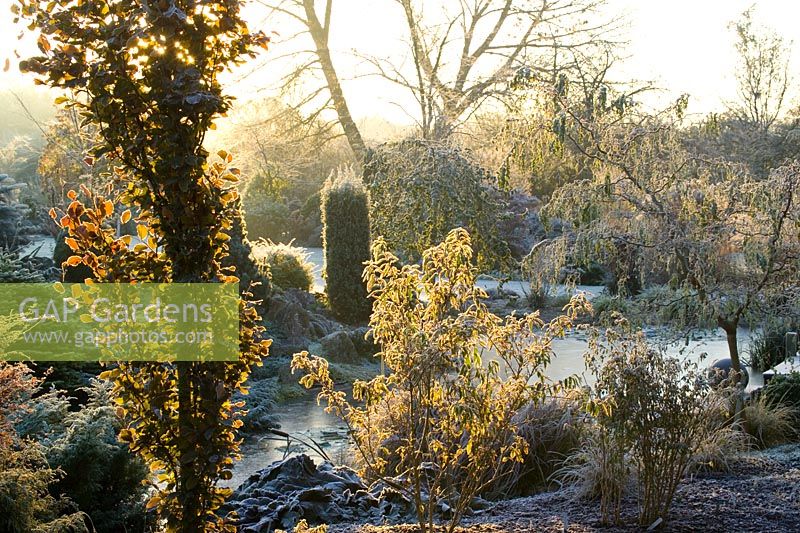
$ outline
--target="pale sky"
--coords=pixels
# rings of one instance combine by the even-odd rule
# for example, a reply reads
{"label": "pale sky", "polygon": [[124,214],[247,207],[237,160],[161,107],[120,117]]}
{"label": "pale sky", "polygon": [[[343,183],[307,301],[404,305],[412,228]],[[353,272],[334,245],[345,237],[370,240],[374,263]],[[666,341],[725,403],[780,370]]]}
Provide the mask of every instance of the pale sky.
{"label": "pale sky", "polygon": [[[756,6],[755,21],[773,29],[787,40],[799,40],[800,0],[609,0],[609,10],[626,16],[630,23],[625,35],[630,43],[627,53],[628,57],[617,76],[651,81],[667,90],[658,96],[662,101],[670,100],[682,93],[690,93],[690,113],[700,113],[723,110],[724,103],[735,97],[733,33],[727,26],[752,4]],[[404,29],[401,12],[393,0],[335,0],[331,46],[340,76],[345,79],[344,90],[353,114],[358,118],[378,116],[395,123],[409,123],[408,112],[415,112],[414,102],[404,91],[373,77],[362,77],[370,71],[351,51],[366,51],[376,56],[401,54]],[[283,35],[280,20],[266,19],[260,6],[252,5],[244,12],[253,29],[279,32],[261,67],[232,90],[243,97],[264,93],[280,70],[279,62],[269,63],[288,47],[279,43]],[[12,62],[10,72],[0,72],[0,92],[32,82],[17,71],[13,52],[20,28],[13,26],[9,9],[14,0],[0,0],[0,31],[7,43],[0,51],[0,64],[8,57]],[[800,53],[795,45],[792,56],[792,71],[800,84]],[[20,51],[36,51],[29,39],[24,39]]]}

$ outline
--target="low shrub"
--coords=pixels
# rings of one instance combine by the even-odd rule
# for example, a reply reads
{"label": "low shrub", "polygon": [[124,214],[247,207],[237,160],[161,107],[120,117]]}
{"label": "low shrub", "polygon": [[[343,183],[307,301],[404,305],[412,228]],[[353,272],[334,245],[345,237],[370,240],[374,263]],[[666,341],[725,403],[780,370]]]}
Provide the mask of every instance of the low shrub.
{"label": "low shrub", "polygon": [[600,320],[608,319],[615,314],[629,315],[632,308],[632,306],[628,300],[620,296],[613,296],[606,293],[601,293],[592,299],[592,306],[596,317]]}
{"label": "low shrub", "polygon": [[267,240],[261,240],[254,243],[253,254],[259,264],[265,264],[270,274],[270,279],[273,284],[285,289],[293,288],[310,291],[313,285],[313,266],[308,260],[308,253],[301,248],[286,244],[277,243]]}
{"label": "low shrub", "polygon": [[800,372],[794,372],[787,375],[778,375],[773,377],[768,383],[763,390],[766,399],[770,404],[775,405],[781,404],[792,407],[800,412]]}
{"label": "low shrub", "polygon": [[50,487],[60,479],[60,473],[49,466],[41,446],[34,442],[24,441],[13,447],[0,447],[0,532],[9,533],[89,533],[83,514],[77,511],[67,499],[53,497],[50,493]]}
{"label": "low shrub", "polygon": [[15,431],[20,437],[40,441],[54,439],[65,432],[65,423],[70,414],[70,399],[61,391],[52,389],[45,392],[40,392],[33,400],[26,403],[24,412],[15,413],[11,418]]}
{"label": "low shrub", "polygon": [[[15,421],[29,412],[28,406],[31,396],[37,392],[41,381],[33,376],[29,368],[22,363],[12,364],[0,361],[0,531],[11,533],[67,532],[80,533],[88,531],[81,514],[76,513],[73,504],[59,495],[58,499],[51,495],[51,486],[59,480],[62,473],[50,467],[46,458],[44,447],[34,440],[20,437],[15,427]],[[15,336],[19,336],[22,328],[18,318],[8,316],[0,320],[0,353],[13,342]]]}
{"label": "low shrub", "polygon": [[32,269],[27,265],[13,252],[8,252],[0,249],[0,283],[35,283],[45,281],[45,277],[38,271]]}
{"label": "low shrub", "polygon": [[55,361],[43,364],[32,367],[34,374],[44,380],[43,389],[53,389],[63,393],[69,399],[71,408],[76,409],[86,405],[89,399],[87,392],[91,386],[92,382],[102,371],[102,365],[98,362],[84,362]]}
{"label": "low shrub", "polygon": [[[621,319],[603,335],[594,330],[589,338],[587,365],[597,378],[587,407],[597,420],[601,455],[600,464],[605,471],[599,476],[599,480],[610,480],[629,469],[635,473],[639,507],[639,526],[647,527],[660,519],[666,524],[675,492],[702,444],[720,426],[715,422],[709,424],[710,410],[714,404],[709,401],[710,390],[693,364],[668,356],[648,346],[643,332],[633,333],[628,323]],[[601,484],[601,507],[604,521],[619,521],[622,494],[613,483],[606,491]]]}
{"label": "low shrub", "polygon": [[258,202],[245,199],[244,208],[244,217],[248,231],[252,239],[266,239],[276,241],[285,241],[290,239],[292,234],[291,221],[291,211],[288,205],[280,201],[268,198],[258,198]]}
{"label": "low shrub", "polygon": [[[452,231],[442,244],[425,251],[421,265],[401,265],[384,240],[378,239],[364,274],[375,303],[370,325],[388,371],[367,382],[357,380],[353,386],[354,403],[349,403],[344,392],[335,389],[327,361],[304,352],[294,356],[291,367],[304,373],[300,383],[307,387],[322,385],[318,400],[328,403],[328,410],[344,420],[353,435],[366,469],[406,494],[414,503],[421,532],[432,532],[443,508],[448,512],[447,530],[452,532],[477,495],[486,493],[506,472],[505,462],[524,463],[530,447],[514,421],[518,415],[524,420],[527,407],[564,392],[562,384],[549,381],[544,374],[553,354],[551,342],[571,328],[576,317],[590,309],[587,300],[576,296],[563,314],[546,324],[537,314],[499,318],[485,307],[486,292],[476,286],[477,270],[473,261],[473,251],[467,231],[460,229]],[[484,362],[482,354],[487,345],[493,347],[496,359]],[[530,420],[536,419],[533,411],[526,413]]]}
{"label": "low shrub", "polygon": [[36,438],[41,444],[49,466],[62,474],[51,483],[51,494],[65,495],[89,516],[98,532],[140,530],[144,528],[145,487],[142,482],[148,477],[148,471],[143,462],[129,451],[128,446],[117,439],[117,435],[122,426],[109,395],[110,384],[95,379],[85,391],[88,401],[84,407],[73,412],[69,408],[69,399],[53,390],[32,400],[30,413],[17,422],[18,431],[30,439]]}

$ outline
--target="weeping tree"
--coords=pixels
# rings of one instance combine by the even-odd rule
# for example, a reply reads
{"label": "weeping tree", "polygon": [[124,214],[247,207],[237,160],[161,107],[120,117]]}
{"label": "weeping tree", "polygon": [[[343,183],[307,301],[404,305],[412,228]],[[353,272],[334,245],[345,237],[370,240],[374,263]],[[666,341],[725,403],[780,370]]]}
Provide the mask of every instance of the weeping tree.
{"label": "weeping tree", "polygon": [[461,226],[471,232],[473,239],[478,266],[486,270],[507,268],[510,263],[509,245],[499,236],[498,227],[502,214],[496,177],[472,161],[471,154],[450,144],[416,139],[411,139],[400,142],[383,144],[369,151],[364,168],[364,179],[370,194],[370,214],[374,234],[383,236],[388,244],[405,261],[419,261],[425,250],[444,239],[451,230]]}
{"label": "weeping tree", "polygon": [[[250,32],[240,14],[240,0],[162,0],[155,2],[104,1],[100,2],[19,0],[11,10],[37,32],[40,55],[23,60],[20,69],[35,74],[37,82],[66,91],[60,100],[99,129],[99,142],[89,151],[89,162],[107,158],[124,190],[118,198],[105,198],[84,187],[82,201],[71,191],[71,203],[63,213],[50,212],[69,233],[73,255],[67,262],[89,266],[98,280],[112,282],[237,282],[235,270],[223,267],[234,208],[238,170],[231,166],[232,157],[222,150],[212,161],[202,144],[207,131],[214,128],[214,121],[229,109],[231,99],[223,93],[218,75],[254,55],[257,48],[267,46],[268,39],[261,33]],[[159,475],[149,507],[156,507],[167,530],[192,532],[230,529],[215,513],[229,491],[216,486],[219,479],[229,478],[237,449],[237,405],[230,397],[242,387],[251,366],[267,353],[269,341],[262,340],[257,313],[249,302],[240,302],[240,354],[237,362],[119,363],[103,375],[114,382],[114,392],[128,426],[119,435]],[[137,231],[145,244],[129,249],[129,237],[118,238],[108,222],[117,203],[126,204],[139,213]],[[130,210],[122,214],[123,223],[130,219]]]}
{"label": "weeping tree", "polygon": [[[587,262],[597,259],[616,262],[623,286],[627,276],[636,276],[643,284],[654,278],[666,279],[673,290],[664,292],[653,304],[662,306],[699,305],[701,322],[724,330],[734,371],[741,372],[737,333],[739,325],[760,323],[766,317],[785,314],[796,295],[799,278],[800,166],[796,163],[776,169],[765,179],[754,179],[741,166],[699,159],[685,149],[679,136],[684,100],[657,116],[635,112],[607,115],[604,119],[586,120],[574,113],[567,116],[572,123],[566,134],[581,133],[570,139],[592,164],[592,177],[569,183],[558,190],[543,211],[544,219],[559,217],[572,223],[573,255]],[[546,247],[540,247],[541,258],[550,257]]]}

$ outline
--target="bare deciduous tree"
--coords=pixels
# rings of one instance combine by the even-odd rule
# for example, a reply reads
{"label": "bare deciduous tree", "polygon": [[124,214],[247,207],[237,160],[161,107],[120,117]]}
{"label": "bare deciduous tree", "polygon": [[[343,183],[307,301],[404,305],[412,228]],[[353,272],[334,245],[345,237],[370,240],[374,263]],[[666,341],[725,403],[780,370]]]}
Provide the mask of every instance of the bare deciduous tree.
{"label": "bare deciduous tree", "polygon": [[[310,47],[289,52],[295,59],[295,66],[280,82],[285,89],[315,73],[320,74],[324,83],[303,91],[303,95],[295,105],[298,110],[313,102],[317,102],[309,116],[309,120],[318,120],[324,111],[331,109],[336,113],[339,124],[357,160],[362,161],[366,153],[366,146],[360,131],[351,114],[331,54],[329,46],[333,0],[324,0],[324,6],[321,11],[314,0],[258,0],[272,12],[287,16],[300,26],[299,32],[292,37],[311,37]],[[318,101],[322,96],[321,105]]]}
{"label": "bare deciduous tree", "polygon": [[486,101],[509,96],[509,83],[522,71],[524,75],[551,79],[558,73],[568,69],[578,56],[570,52],[610,42],[616,28],[597,13],[605,0],[461,0],[457,2],[423,3],[413,0],[395,0],[402,9],[408,29],[408,39],[412,68],[391,60],[368,58],[380,75],[410,90],[419,104],[418,124],[423,137],[429,139],[446,139]]}
{"label": "bare deciduous tree", "polygon": [[789,59],[791,43],[786,43],[784,39],[768,28],[755,28],[752,18],[753,7],[744,12],[739,20],[731,24],[731,28],[737,33],[736,49],[739,63],[736,75],[738,86],[738,102],[731,104],[731,111],[740,119],[764,131],[768,131],[775,121],[780,116],[791,81],[789,70]]}

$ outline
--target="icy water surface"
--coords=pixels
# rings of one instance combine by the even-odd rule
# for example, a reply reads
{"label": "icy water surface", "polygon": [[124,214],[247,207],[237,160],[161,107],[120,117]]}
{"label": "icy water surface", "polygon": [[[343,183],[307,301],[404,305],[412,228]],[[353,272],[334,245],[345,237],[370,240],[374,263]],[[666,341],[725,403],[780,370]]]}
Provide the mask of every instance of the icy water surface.
{"label": "icy water surface", "polygon": [[[348,457],[349,440],[345,425],[334,416],[326,414],[313,397],[309,397],[282,405],[278,409],[281,431],[318,444],[324,453],[335,462],[339,463]],[[310,451],[298,442],[287,443],[284,439],[266,434],[249,437],[243,445],[243,459],[236,464],[233,478],[227,482],[227,486],[236,487],[251,474],[286,456]],[[572,335],[554,342],[555,356],[547,372],[548,378],[559,380],[575,375],[589,379],[584,364],[585,338],[579,335]],[[705,355],[705,359],[699,365],[706,366],[716,359],[727,356],[728,351],[725,337],[720,330],[701,332],[687,342],[674,343],[666,347],[668,353],[699,361]],[[307,248],[308,260],[313,264],[314,284],[314,291],[324,291],[324,281],[322,276],[323,252],[322,248]],[[33,253],[41,257],[52,256],[54,242],[52,238],[43,236],[27,246],[22,254]],[[526,282],[512,281],[504,284],[505,290],[512,290],[522,296],[528,294],[529,286]],[[602,287],[580,286],[576,289],[587,293],[590,299],[602,291]],[[750,334],[747,330],[740,330],[740,352],[747,347]],[[485,289],[497,288],[498,282],[490,279],[482,279],[477,283]],[[761,374],[751,375],[749,389],[763,385]],[[654,329],[650,334],[650,340],[655,343],[664,342]],[[320,456],[311,450],[311,455]]]}

